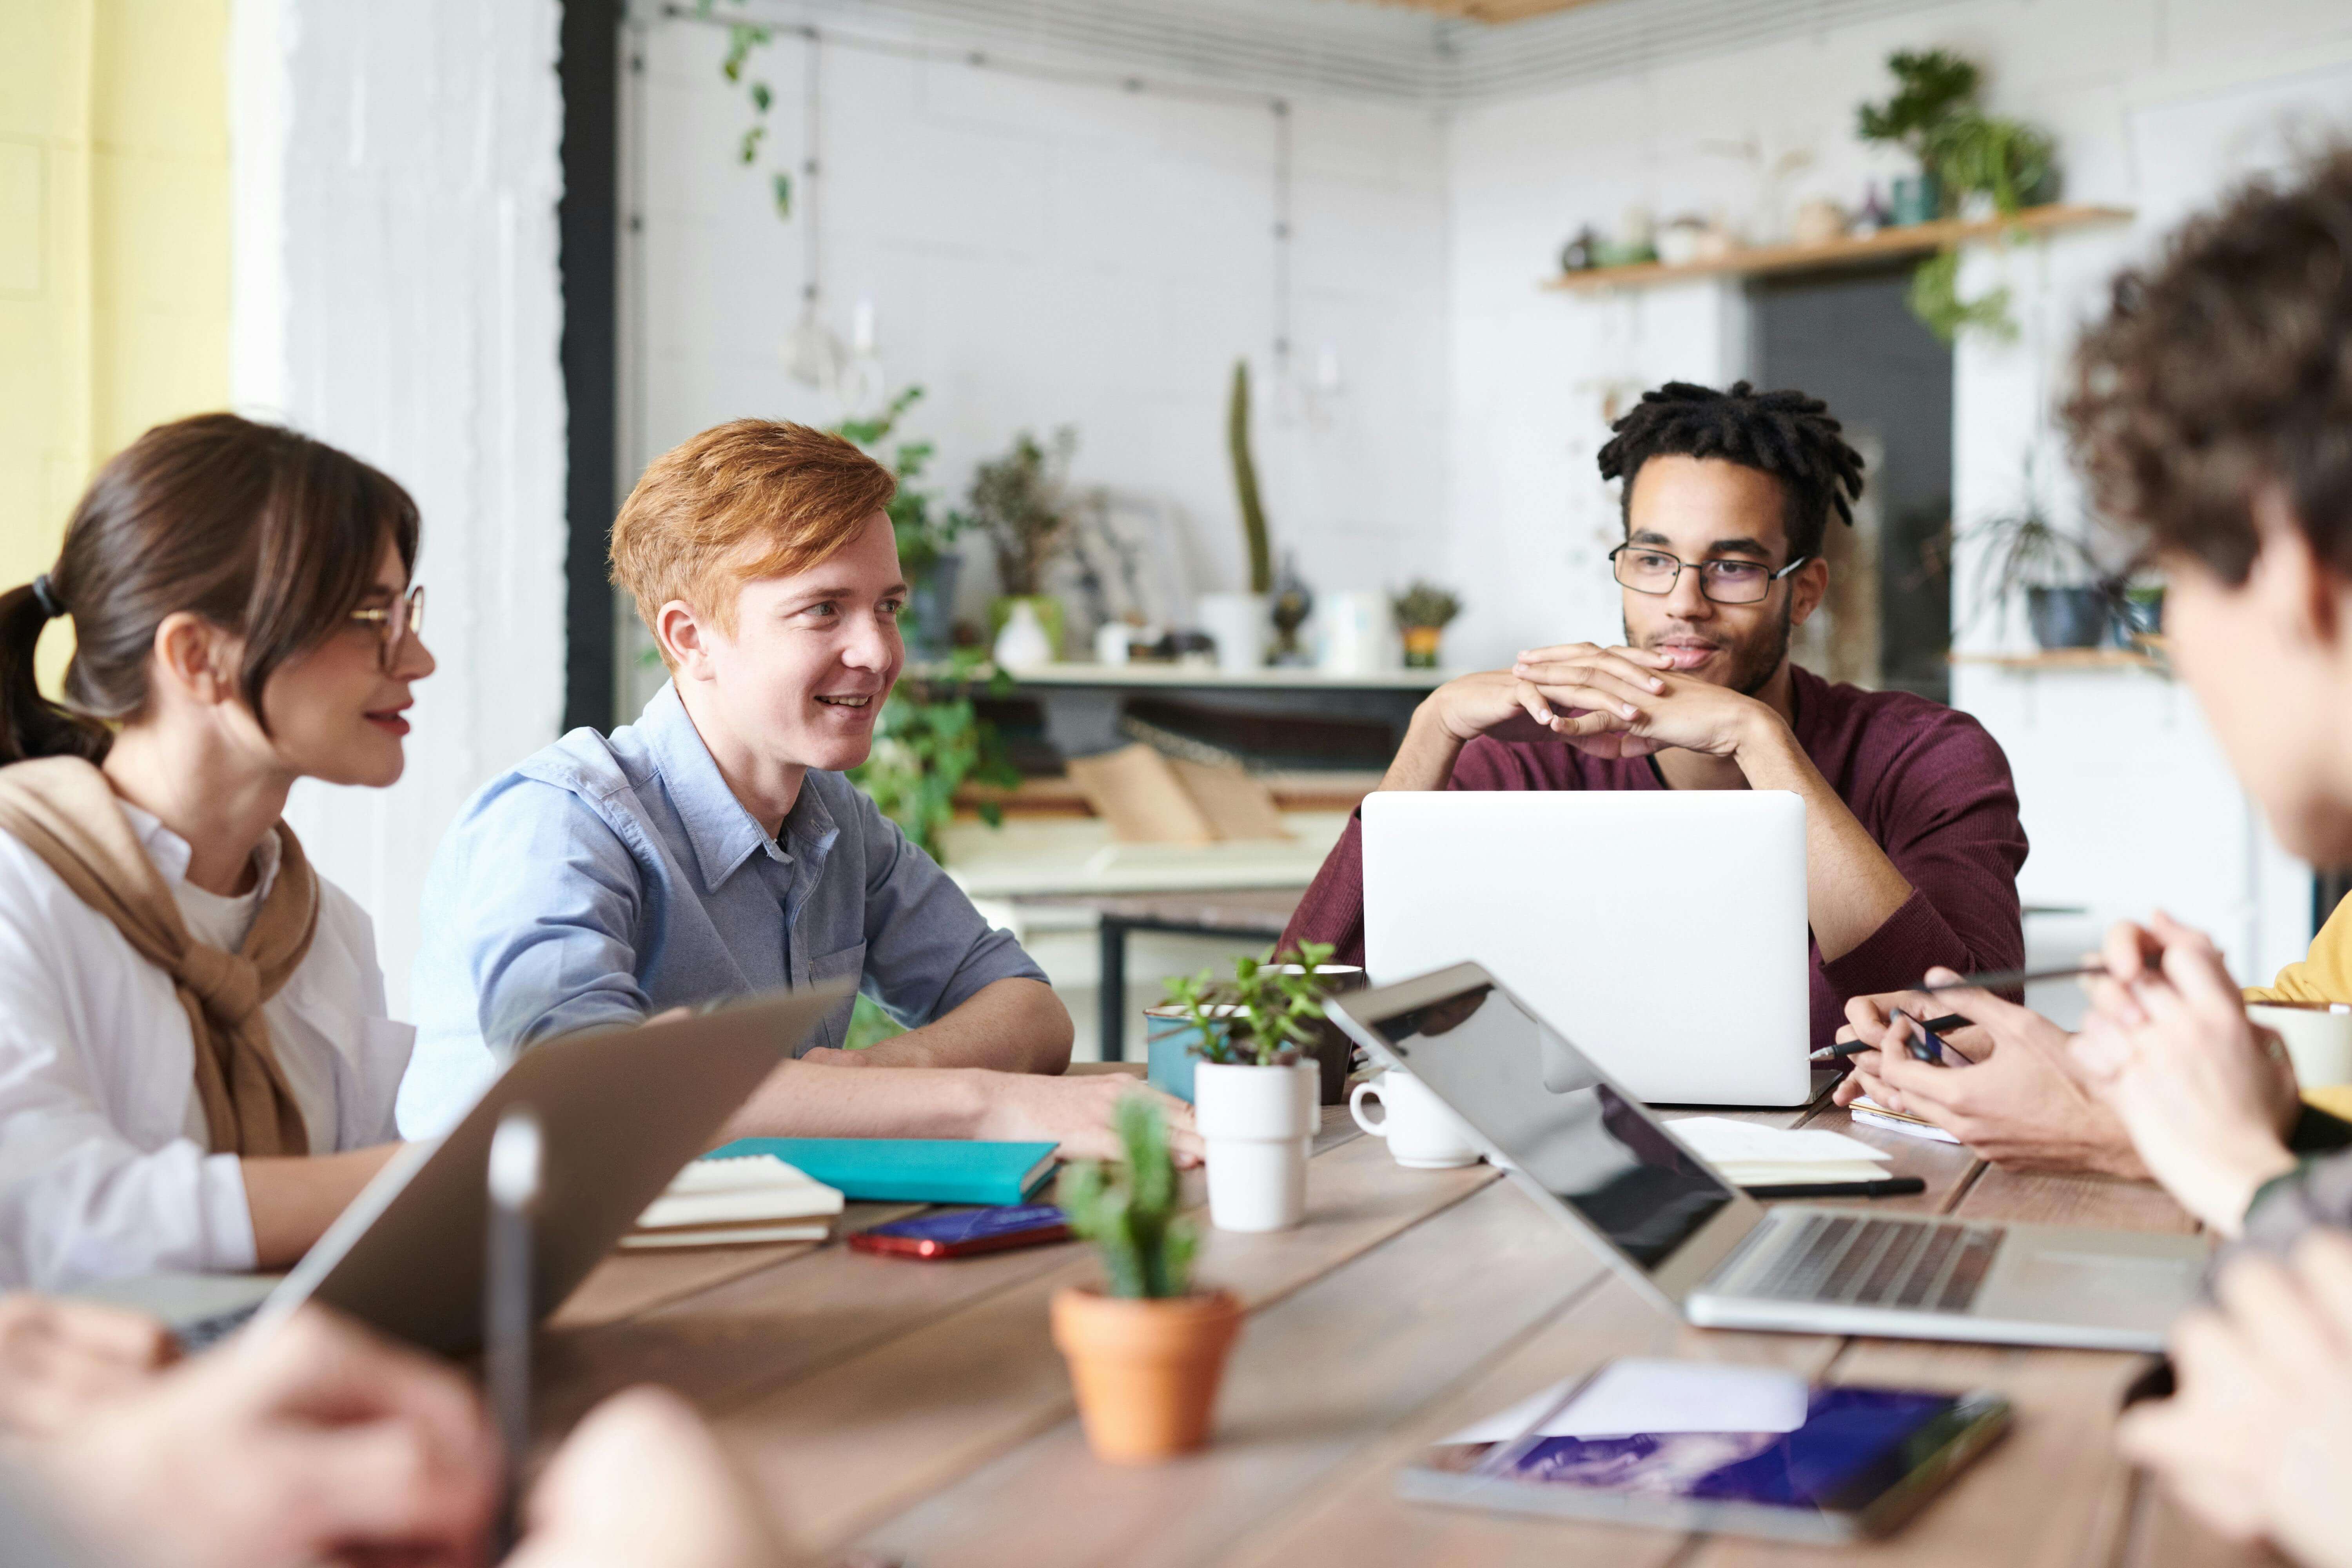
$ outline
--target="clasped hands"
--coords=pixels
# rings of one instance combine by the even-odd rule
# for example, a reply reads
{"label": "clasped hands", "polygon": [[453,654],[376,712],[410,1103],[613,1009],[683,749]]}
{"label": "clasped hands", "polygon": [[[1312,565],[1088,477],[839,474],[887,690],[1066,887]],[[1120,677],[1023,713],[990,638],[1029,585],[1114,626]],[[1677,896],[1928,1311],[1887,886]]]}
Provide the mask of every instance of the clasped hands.
{"label": "clasped hands", "polygon": [[1440,712],[1447,731],[1462,742],[1484,734],[1505,740],[1556,739],[1603,758],[1637,758],[1673,747],[1723,756],[1734,755],[1759,720],[1778,720],[1766,704],[1728,689],[1673,673],[1671,659],[1643,649],[1581,643],[1533,649],[1520,654],[1511,669],[1464,676],[1441,689]]}

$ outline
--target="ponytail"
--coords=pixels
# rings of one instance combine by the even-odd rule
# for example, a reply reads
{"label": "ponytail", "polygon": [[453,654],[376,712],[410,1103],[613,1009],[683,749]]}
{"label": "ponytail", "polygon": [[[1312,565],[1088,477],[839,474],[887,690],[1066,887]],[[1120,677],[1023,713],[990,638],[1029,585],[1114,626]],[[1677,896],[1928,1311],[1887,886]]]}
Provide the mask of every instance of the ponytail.
{"label": "ponytail", "polygon": [[54,755],[78,756],[95,763],[102,760],[111,742],[110,731],[79,718],[39,692],[36,672],[36,647],[52,615],[38,584],[25,584],[0,595],[0,765]]}

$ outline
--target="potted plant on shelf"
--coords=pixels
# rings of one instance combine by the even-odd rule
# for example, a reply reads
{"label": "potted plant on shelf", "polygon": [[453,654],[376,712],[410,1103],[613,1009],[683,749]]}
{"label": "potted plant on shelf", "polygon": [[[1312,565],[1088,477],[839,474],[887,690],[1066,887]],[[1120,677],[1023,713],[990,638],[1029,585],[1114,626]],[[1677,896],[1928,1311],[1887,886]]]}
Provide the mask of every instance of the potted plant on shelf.
{"label": "potted plant on shelf", "polygon": [[[2048,133],[2023,121],[1986,113],[1977,103],[1982,76],[1976,64],[1948,50],[1895,51],[1887,61],[1898,89],[1885,103],[1859,106],[1856,129],[1863,141],[1900,144],[1918,161],[1919,174],[1895,180],[1892,222],[1899,226],[1930,221],[1956,211],[1969,219],[2013,215],[2026,205],[2054,199],[2058,180],[2054,141]],[[1958,252],[1948,245],[1916,269],[1907,302],[1916,317],[1948,344],[1964,329],[1984,330],[2002,338],[2015,335],[2006,289],[1997,289],[1969,301],[1958,295]]]}
{"label": "potted plant on shelf", "polygon": [[2115,591],[2086,543],[2052,523],[2036,494],[2029,464],[2026,484],[2027,500],[2017,510],[1988,518],[1974,532],[1985,553],[1977,606],[1979,615],[1995,604],[2023,598],[2035,643],[2044,650],[2095,647],[2103,642],[2116,615]]}
{"label": "potted plant on shelf", "polygon": [[[949,657],[956,590],[962,557],[950,548],[966,522],[958,513],[936,520],[930,510],[934,496],[915,485],[936,451],[930,441],[902,441],[887,456],[899,486],[887,510],[894,531],[901,569],[910,588],[902,621],[910,657],[933,662]],[[835,432],[879,459],[885,456],[879,448],[893,435],[906,412],[925,395],[921,386],[908,386],[897,395],[878,415],[866,420],[845,420]]]}
{"label": "potted plant on shelf", "polygon": [[1212,1222],[1220,1229],[1257,1232],[1291,1228],[1304,1218],[1307,1163],[1319,1120],[1319,1068],[1312,1054],[1330,984],[1322,968],[1334,951],[1329,945],[1309,943],[1266,962],[1247,955],[1235,960],[1233,981],[1221,986],[1212,971],[1167,982],[1166,1002],[1182,1010],[1195,1032],[1192,1094],[1197,1128],[1206,1145]]}
{"label": "potted plant on shelf", "polygon": [[1068,545],[1074,514],[1064,493],[1064,477],[1076,444],[1075,431],[1066,426],[1055,434],[1050,448],[1023,431],[1006,456],[978,465],[967,498],[967,510],[950,517],[956,530],[977,530],[991,541],[998,567],[1001,595],[991,607],[991,646],[1015,633],[1013,644],[996,652],[999,664],[1034,664],[1062,657],[1065,616],[1062,603],[1044,592],[1045,571]]}
{"label": "potted plant on shelf", "polygon": [[1444,628],[1460,613],[1460,601],[1452,592],[1418,579],[1402,593],[1391,597],[1392,615],[1403,643],[1404,661],[1407,668],[1437,668]]}
{"label": "potted plant on shelf", "polygon": [[1249,570],[1249,587],[1246,593],[1203,593],[1194,605],[1202,628],[1213,641],[1219,668],[1232,672],[1261,668],[1266,661],[1274,604],[1274,583],[1271,547],[1250,441],[1250,384],[1246,359],[1234,363],[1227,408],[1227,441]]}
{"label": "potted plant on shelf", "polygon": [[1111,1463],[1148,1463],[1199,1448],[1205,1440],[1226,1356],[1242,1323],[1241,1303],[1228,1291],[1192,1289],[1190,1268],[1198,1243],[1193,1226],[1179,1214],[1181,1196],[1164,1123],[1155,1104],[1138,1094],[1121,1100],[1114,1116],[1126,1157],[1122,1167],[1076,1162],[1060,1178],[1055,1196],[1074,1232],[1095,1246],[1106,1277],[1103,1288],[1065,1287],[1052,1300],[1054,1342],[1067,1360],[1084,1429],[1095,1455]]}

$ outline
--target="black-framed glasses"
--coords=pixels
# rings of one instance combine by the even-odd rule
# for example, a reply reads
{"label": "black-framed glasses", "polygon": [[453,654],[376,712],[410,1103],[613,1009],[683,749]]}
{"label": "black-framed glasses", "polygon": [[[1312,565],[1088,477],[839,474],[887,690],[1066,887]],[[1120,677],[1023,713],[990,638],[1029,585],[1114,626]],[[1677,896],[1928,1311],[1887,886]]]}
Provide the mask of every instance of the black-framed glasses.
{"label": "black-framed glasses", "polygon": [[1805,566],[1813,557],[1801,554],[1777,570],[1756,562],[1732,557],[1689,563],[1664,550],[1628,542],[1612,551],[1609,555],[1615,579],[1625,587],[1643,594],[1662,596],[1673,592],[1682,570],[1687,567],[1699,572],[1702,595],[1712,602],[1732,605],[1761,602],[1775,584]]}
{"label": "black-framed glasses", "polygon": [[382,668],[389,674],[396,666],[408,638],[421,635],[425,605],[425,590],[423,584],[415,584],[394,606],[354,610],[348,618],[354,622],[373,625],[380,637],[379,656]]}

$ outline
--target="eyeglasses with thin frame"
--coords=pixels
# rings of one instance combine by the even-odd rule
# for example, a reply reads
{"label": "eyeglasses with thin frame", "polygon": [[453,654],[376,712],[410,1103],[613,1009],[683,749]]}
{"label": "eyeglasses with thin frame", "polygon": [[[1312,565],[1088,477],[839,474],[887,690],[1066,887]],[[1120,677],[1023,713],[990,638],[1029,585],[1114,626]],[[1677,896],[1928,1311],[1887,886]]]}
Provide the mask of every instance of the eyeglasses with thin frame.
{"label": "eyeglasses with thin frame", "polygon": [[421,636],[425,604],[425,586],[416,584],[393,606],[353,610],[349,618],[354,622],[373,625],[379,634],[380,666],[387,674],[395,668],[409,637]]}
{"label": "eyeglasses with thin frame", "polygon": [[1810,555],[1798,556],[1776,571],[1759,563],[1736,558],[1715,558],[1703,562],[1688,562],[1663,550],[1628,542],[1612,551],[1609,555],[1615,579],[1624,587],[1647,595],[1661,596],[1673,593],[1682,570],[1687,567],[1699,572],[1702,595],[1712,602],[1728,605],[1753,604],[1766,599],[1772,585],[1801,569],[1813,558]]}

